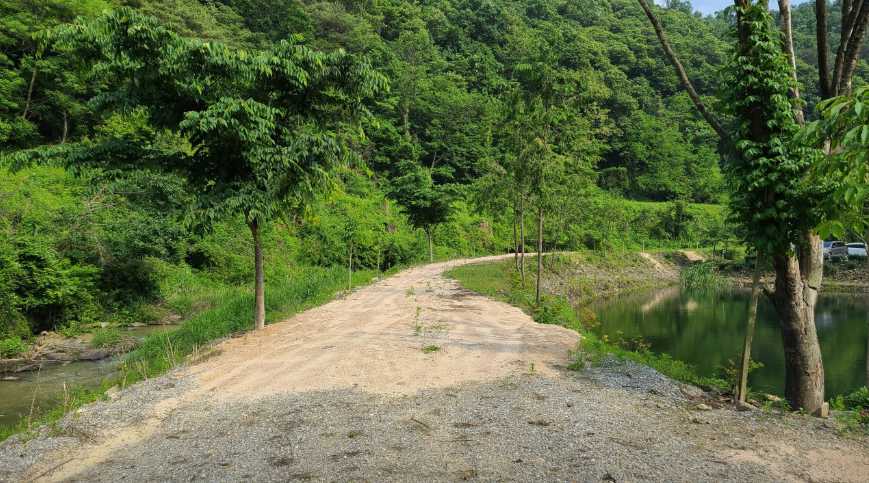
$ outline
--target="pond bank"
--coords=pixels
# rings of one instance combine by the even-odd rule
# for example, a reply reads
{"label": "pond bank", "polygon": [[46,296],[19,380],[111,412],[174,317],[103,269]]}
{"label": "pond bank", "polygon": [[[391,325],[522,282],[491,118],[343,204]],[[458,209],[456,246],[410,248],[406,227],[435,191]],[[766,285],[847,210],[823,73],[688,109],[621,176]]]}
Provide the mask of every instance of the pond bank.
{"label": "pond bank", "polygon": [[[601,307],[633,301],[632,309],[643,327],[647,324],[646,314],[674,307],[673,299],[679,300],[682,289],[678,283],[680,266],[673,261],[681,259],[669,253],[646,254],[630,253],[574,253],[555,255],[545,265],[543,304],[536,306],[533,295],[534,273],[530,274],[526,288],[522,287],[511,264],[503,263],[463,267],[449,273],[469,289],[506,301],[521,308],[534,317],[537,322],[561,325],[583,334],[582,350],[577,354],[576,368],[594,366],[610,354],[649,366],[676,380],[703,387],[719,394],[727,400],[735,373],[728,371],[728,357],[738,361],[742,338],[742,326],[747,308],[731,308],[730,314],[718,313],[729,325],[726,333],[739,342],[731,355],[710,353],[699,355],[719,361],[711,371],[706,364],[698,368],[695,360],[684,361],[674,349],[662,345],[655,336],[608,325],[609,331],[601,327],[609,324],[612,314],[601,312]],[[828,370],[840,370],[843,363],[862,368],[866,363],[866,337],[857,335],[860,343],[851,345],[848,353],[830,353]],[[861,385],[863,373],[849,366],[846,379],[832,377],[830,387],[848,394]],[[773,357],[781,355],[780,338],[775,327],[770,327],[768,337],[758,339],[755,352],[768,352]],[[845,406],[849,410],[838,414],[842,427],[852,427],[853,422],[868,419]],[[686,342],[687,347],[694,347],[704,341],[721,339],[697,332],[697,324],[687,324],[697,337]],[[701,305],[698,301],[687,299],[674,305],[683,314],[698,310]],[[819,313],[819,327],[825,324],[828,330],[835,325],[830,313],[842,308],[837,306]],[[780,398],[760,393],[756,405],[780,405]],[[826,335],[837,338],[836,344],[828,341],[828,350],[836,351],[846,334],[837,335],[835,331]],[[684,316],[666,316],[668,325],[678,324]],[[759,389],[779,393],[775,388],[761,382]],[[768,371],[776,371],[780,365],[771,360]],[[866,324],[858,322],[858,333],[865,333]],[[768,339],[770,347],[757,347]],[[676,328],[679,334],[687,328]],[[759,331],[763,331],[765,326],[761,322]]]}

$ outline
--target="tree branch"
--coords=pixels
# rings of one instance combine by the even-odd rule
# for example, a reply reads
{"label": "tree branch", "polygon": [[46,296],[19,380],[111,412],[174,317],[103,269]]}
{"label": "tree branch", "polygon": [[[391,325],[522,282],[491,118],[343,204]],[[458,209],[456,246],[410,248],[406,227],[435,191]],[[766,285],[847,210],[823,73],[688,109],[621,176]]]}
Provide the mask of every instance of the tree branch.
{"label": "tree branch", "polygon": [[[837,49],[833,70],[833,76],[830,88],[830,97],[838,96],[838,90],[842,77],[845,60],[845,54],[852,36],[856,15],[859,5],[855,9],[854,0],[843,0],[841,4],[841,28],[839,45]],[[861,6],[864,0],[856,0]]]}
{"label": "tree branch", "polygon": [[853,22],[851,25],[851,33],[849,37],[842,67],[841,77],[838,81],[837,94],[850,94],[853,74],[856,68],[858,58],[863,39],[869,20],[869,0],[862,0],[853,13]]}
{"label": "tree branch", "polygon": [[828,98],[832,96],[832,88],[829,69],[828,53],[827,24],[827,9],[826,0],[815,0],[816,32],[817,56],[819,74],[819,82],[821,90],[821,97]]}
{"label": "tree branch", "polygon": [[[794,102],[793,109],[796,121],[801,125],[805,124],[805,116],[802,107],[799,105],[800,97],[793,42],[793,37],[791,25],[791,15],[790,0],[778,0],[779,9],[781,18],[781,29],[783,37],[783,49],[789,61],[791,71],[791,75],[794,81],[794,85],[789,91],[790,95]],[[821,0],[816,3],[823,3],[827,0]]]}
{"label": "tree branch", "polygon": [[683,87],[687,92],[690,98],[701,115],[723,141],[729,139],[729,135],[712,112],[707,109],[687,75],[686,71],[675,53],[672,49],[662,26],[652,11],[646,0],[638,0],[641,6],[653,27],[664,51],[670,61],[674,67]]}

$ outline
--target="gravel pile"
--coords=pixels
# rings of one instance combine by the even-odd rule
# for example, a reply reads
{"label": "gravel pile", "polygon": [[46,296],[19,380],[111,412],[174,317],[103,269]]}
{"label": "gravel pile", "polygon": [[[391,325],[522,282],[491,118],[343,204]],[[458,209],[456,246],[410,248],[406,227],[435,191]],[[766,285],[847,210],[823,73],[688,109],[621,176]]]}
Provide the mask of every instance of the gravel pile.
{"label": "gravel pile", "polygon": [[584,374],[593,380],[607,387],[627,389],[639,393],[646,393],[667,396],[674,401],[697,400],[703,398],[703,391],[696,387],[680,383],[663,375],[654,369],[631,361],[621,360],[611,357],[607,357],[597,365],[585,370]]}

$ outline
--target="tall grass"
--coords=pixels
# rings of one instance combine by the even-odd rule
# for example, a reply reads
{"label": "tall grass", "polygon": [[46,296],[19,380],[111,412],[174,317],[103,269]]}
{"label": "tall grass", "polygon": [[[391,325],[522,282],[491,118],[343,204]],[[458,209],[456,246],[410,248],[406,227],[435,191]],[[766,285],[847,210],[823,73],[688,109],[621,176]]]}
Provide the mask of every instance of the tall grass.
{"label": "tall grass", "polygon": [[[150,335],[136,350],[128,354],[122,367],[126,384],[157,375],[175,366],[187,356],[213,341],[230,335],[252,329],[254,300],[253,287],[220,286],[187,274],[177,274],[188,282],[177,285],[177,292],[168,298],[167,302],[182,313],[194,313],[177,330]],[[291,267],[280,269],[268,278],[266,288],[266,322],[271,323],[281,320],[306,309],[326,302],[347,287],[347,270],[342,267]],[[379,274],[374,270],[353,272],[353,286],[366,283]]]}
{"label": "tall grass", "polygon": [[704,262],[691,265],[683,269],[680,274],[680,283],[682,288],[688,290],[718,290],[727,287],[728,281],[719,272],[715,264],[708,262]]}

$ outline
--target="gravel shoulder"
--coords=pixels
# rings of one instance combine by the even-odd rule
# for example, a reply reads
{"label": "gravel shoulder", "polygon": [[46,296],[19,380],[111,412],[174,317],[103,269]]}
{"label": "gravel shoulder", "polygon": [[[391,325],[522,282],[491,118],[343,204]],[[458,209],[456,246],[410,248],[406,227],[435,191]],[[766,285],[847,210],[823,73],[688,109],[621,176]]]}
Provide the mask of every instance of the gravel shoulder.
{"label": "gravel shoulder", "polygon": [[461,480],[584,481],[862,481],[869,472],[869,443],[837,435],[824,421],[798,416],[779,417],[759,411],[737,412],[727,408],[698,409],[703,393],[667,379],[648,367],[613,361],[576,373],[565,368],[580,338],[568,329],[537,324],[517,308],[468,292],[441,274],[466,260],[413,268],[261,331],[218,343],[208,359],[123,390],[114,400],[88,405],[30,439],[15,436],[0,445],[0,481],[106,481],[133,480],[284,481],[288,480],[449,481]]}

